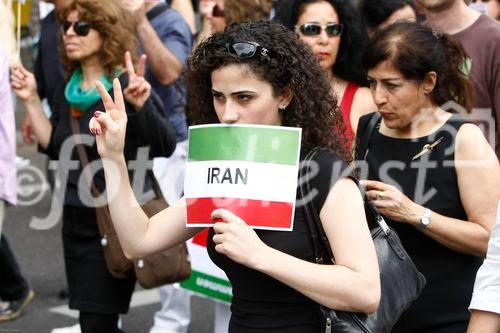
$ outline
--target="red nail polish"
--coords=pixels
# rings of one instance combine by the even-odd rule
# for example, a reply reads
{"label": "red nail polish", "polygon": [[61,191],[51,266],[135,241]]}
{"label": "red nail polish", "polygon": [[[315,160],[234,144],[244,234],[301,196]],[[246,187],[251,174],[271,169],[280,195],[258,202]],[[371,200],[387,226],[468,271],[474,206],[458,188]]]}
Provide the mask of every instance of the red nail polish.
{"label": "red nail polish", "polygon": [[100,114],[100,112],[95,112],[94,115],[95,118],[98,118]]}

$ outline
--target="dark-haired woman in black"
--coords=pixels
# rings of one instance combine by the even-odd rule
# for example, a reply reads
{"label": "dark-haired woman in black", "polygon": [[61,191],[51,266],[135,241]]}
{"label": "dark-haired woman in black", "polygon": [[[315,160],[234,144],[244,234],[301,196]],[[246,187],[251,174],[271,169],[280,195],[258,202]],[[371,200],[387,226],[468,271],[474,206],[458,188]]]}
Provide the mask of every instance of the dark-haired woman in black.
{"label": "dark-haired woman in black", "polygon": [[[451,39],[417,23],[399,22],[376,34],[364,52],[363,63],[367,70],[373,97],[382,118],[367,141],[367,127],[374,114],[360,118],[358,130],[359,144],[357,148],[358,156],[366,160],[368,167],[367,179],[364,183],[368,195],[398,233],[405,248],[427,280],[427,284],[420,296],[403,314],[393,331],[399,333],[454,333],[466,331],[469,317],[468,311],[476,272],[485,256],[500,194],[500,167],[495,154],[478,127],[456,112],[460,110],[471,110],[471,83],[459,68],[465,59],[465,53],[459,44]],[[369,149],[361,152],[366,143]]]}

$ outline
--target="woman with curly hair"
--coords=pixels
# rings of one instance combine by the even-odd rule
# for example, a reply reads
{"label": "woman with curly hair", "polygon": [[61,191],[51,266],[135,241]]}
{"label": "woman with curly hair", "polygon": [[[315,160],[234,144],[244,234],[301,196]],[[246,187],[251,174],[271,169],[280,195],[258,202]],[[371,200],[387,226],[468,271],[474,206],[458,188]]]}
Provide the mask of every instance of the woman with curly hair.
{"label": "woman with curly hair", "polygon": [[376,108],[367,85],[366,74],[361,64],[361,53],[367,41],[366,32],[362,24],[358,13],[351,1],[335,0],[282,0],[276,7],[276,14],[274,19],[296,32],[301,40],[309,46],[327,74],[332,89],[338,97],[339,106],[344,118],[347,129],[345,135],[351,142],[354,137],[358,121],[362,115],[373,112]]}
{"label": "woman with curly hair", "polygon": [[[331,128],[342,130],[343,124],[326,75],[307,46],[300,42],[294,34],[276,22],[258,21],[232,25],[200,44],[190,60],[186,77],[188,89],[190,119],[197,124],[223,123],[228,124],[252,124],[297,127],[302,127],[302,155],[317,146],[328,147],[332,150],[319,153],[315,159],[319,170],[310,183],[316,194],[313,199],[336,258],[336,265],[316,265],[304,214],[297,202],[292,231],[252,230],[242,219],[226,209],[215,209],[211,215],[216,221],[208,236],[208,252],[214,262],[225,271],[233,286],[232,311],[228,332],[320,332],[319,303],[340,310],[370,313],[376,310],[380,295],[380,285],[377,259],[365,218],[362,197],[354,181],[338,176],[338,171],[349,167],[343,158],[349,158],[349,154]],[[201,228],[186,228],[186,200],[181,200],[149,219],[137,204],[128,182],[119,180],[128,178],[122,150],[125,133],[126,113],[117,105],[110,105],[114,115],[101,117],[92,121],[89,127],[102,133],[98,145],[101,156],[114,162],[118,172],[112,172],[105,164],[106,186],[119,194],[110,204],[110,209],[119,238],[125,252],[130,257],[142,257],[186,240],[198,233]]]}
{"label": "woman with curly hair", "polygon": [[[116,0],[76,0],[62,12],[61,54],[68,73],[67,81],[55,90],[53,101],[53,112],[50,119],[46,117],[42,109],[34,76],[21,65],[15,65],[11,77],[14,91],[24,103],[33,123],[33,130],[42,151],[54,160],[79,160],[83,149],[86,153],[89,166],[95,165],[99,158],[95,142],[85,146],[78,152],[68,139],[74,134],[91,134],[87,125],[91,118],[102,116],[104,107],[96,87],[122,97],[120,84],[124,86],[122,104],[124,110],[129,116],[128,130],[125,140],[125,160],[135,159],[138,147],[150,147],[150,156],[169,156],[173,151],[176,143],[175,132],[162,115],[162,108],[156,102],[157,97],[151,98],[151,86],[143,78],[145,57],[141,59],[139,72],[135,73],[130,54],[135,54],[135,42],[131,19]],[[90,194],[90,186],[83,187],[79,184],[89,184],[91,176],[82,171],[83,161],[77,169],[70,170],[67,178],[60,181],[66,185],[63,210],[63,249],[70,297],[69,307],[81,311],[79,320],[82,332],[91,333],[101,332],[106,333],[121,331],[117,328],[118,313],[127,313],[135,279],[116,279],[108,272],[104,259],[93,200]],[[93,184],[101,193],[105,190],[104,171],[92,168]],[[152,184],[148,176],[145,184]],[[126,59],[126,67],[123,62],[124,54]]]}

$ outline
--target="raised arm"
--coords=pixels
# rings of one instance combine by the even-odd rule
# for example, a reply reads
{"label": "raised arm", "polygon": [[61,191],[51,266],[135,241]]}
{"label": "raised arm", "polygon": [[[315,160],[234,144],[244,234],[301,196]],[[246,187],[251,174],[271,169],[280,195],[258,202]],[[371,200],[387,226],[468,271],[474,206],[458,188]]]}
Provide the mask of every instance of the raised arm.
{"label": "raised arm", "polygon": [[177,139],[175,130],[168,119],[163,114],[161,102],[151,89],[151,85],[144,78],[145,71],[146,55],[142,55],[136,71],[132,62],[130,52],[125,52],[125,63],[129,80],[128,86],[123,90],[124,96],[126,101],[133,106],[135,112],[129,113],[129,119],[128,130],[134,133],[134,140],[138,146],[146,146],[150,147],[150,157],[170,156],[175,149]]}
{"label": "raised arm", "polygon": [[221,209],[214,212],[213,216],[225,220],[214,225],[215,234],[214,238],[215,250],[242,264],[266,274],[286,284],[319,303],[337,310],[371,313],[377,309],[380,297],[380,284],[377,258],[365,217],[362,197],[356,184],[350,179],[339,179],[331,189],[320,213],[322,224],[330,242],[336,261],[336,265],[321,265],[305,261],[276,250],[263,243],[254,232],[238,217],[226,210]]}
{"label": "raised arm", "polygon": [[149,219],[140,207],[133,193],[128,176],[126,163],[123,153],[127,121],[127,117],[120,82],[116,78],[113,82],[114,102],[102,84],[97,83],[97,87],[103,101],[106,111],[97,113],[90,122],[89,126],[92,133],[96,134],[96,142],[99,153],[103,161],[108,199],[108,203],[112,219],[126,257],[133,258],[143,257],[173,246],[190,238],[202,229],[186,228],[185,223],[185,204],[183,200],[157,214]]}
{"label": "raised arm", "polygon": [[140,41],[142,47],[149,60],[150,69],[156,79],[161,83],[165,85],[171,84],[177,80],[181,74],[184,66],[181,60],[177,58],[175,54],[164,44],[147,18],[144,5],[134,13],[137,35]]}
{"label": "raised arm", "polygon": [[42,148],[45,149],[48,147],[52,131],[52,125],[42,108],[42,104],[37,92],[37,84],[34,75],[25,69],[22,64],[17,64],[12,66],[11,79],[12,88],[15,93],[23,102],[26,108],[28,115],[31,120],[31,126],[36,139]]}

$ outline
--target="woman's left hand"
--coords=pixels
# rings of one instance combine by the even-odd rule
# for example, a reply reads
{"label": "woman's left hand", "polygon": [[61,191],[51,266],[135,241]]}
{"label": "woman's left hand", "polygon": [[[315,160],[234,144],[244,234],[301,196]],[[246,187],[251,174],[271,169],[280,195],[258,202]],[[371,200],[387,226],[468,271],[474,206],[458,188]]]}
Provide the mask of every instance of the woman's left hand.
{"label": "woman's left hand", "polygon": [[217,252],[225,255],[236,262],[251,268],[256,268],[261,260],[266,257],[265,251],[269,248],[260,239],[253,229],[248,226],[243,220],[231,212],[225,209],[218,209],[213,211],[211,215],[212,219],[222,219],[222,222],[216,222],[213,227],[215,234],[213,238],[215,245],[215,249]]}
{"label": "woman's left hand", "polygon": [[404,194],[394,186],[379,181],[369,180],[362,180],[361,183],[366,190],[367,196],[371,199],[381,214],[395,221],[406,223],[418,222],[424,208],[418,205],[411,200]]}
{"label": "woman's left hand", "polygon": [[125,61],[126,67],[129,77],[129,83],[127,87],[123,92],[124,96],[128,103],[132,105],[137,111],[141,109],[146,101],[149,97],[151,93],[151,86],[144,77],[146,59],[146,55],[142,55],[139,61],[137,72],[135,70],[132,61],[130,53],[128,50],[125,54]]}

